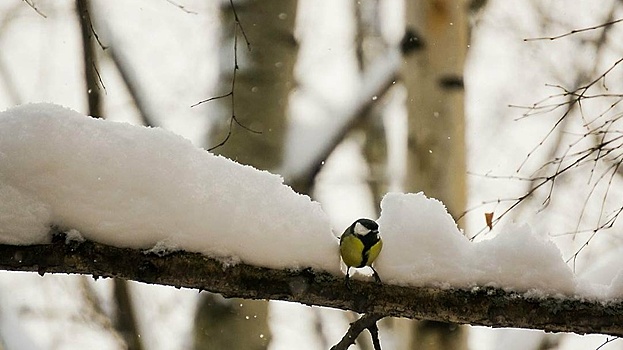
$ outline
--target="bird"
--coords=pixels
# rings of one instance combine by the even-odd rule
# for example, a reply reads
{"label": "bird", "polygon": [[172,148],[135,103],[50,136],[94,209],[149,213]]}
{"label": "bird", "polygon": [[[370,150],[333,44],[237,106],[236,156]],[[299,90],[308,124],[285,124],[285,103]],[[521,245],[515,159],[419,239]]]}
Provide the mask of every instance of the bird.
{"label": "bird", "polygon": [[369,266],[372,270],[376,282],[381,283],[381,279],[376,271],[372,266],[372,264],[378,256],[382,248],[383,243],[379,234],[378,225],[375,221],[368,219],[360,218],[346,229],[340,238],[340,254],[342,259],[347,267],[345,281],[346,285],[350,290],[349,271],[351,267],[358,268]]}

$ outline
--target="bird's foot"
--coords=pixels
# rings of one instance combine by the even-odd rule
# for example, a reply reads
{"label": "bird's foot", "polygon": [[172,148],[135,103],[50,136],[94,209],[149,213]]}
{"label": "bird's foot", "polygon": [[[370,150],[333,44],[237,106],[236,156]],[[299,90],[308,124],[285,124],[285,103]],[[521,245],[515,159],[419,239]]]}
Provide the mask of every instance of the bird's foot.
{"label": "bird's foot", "polygon": [[378,283],[382,283],[382,282],[379,275],[374,268],[371,267],[373,271],[373,275],[374,277],[376,282]]}

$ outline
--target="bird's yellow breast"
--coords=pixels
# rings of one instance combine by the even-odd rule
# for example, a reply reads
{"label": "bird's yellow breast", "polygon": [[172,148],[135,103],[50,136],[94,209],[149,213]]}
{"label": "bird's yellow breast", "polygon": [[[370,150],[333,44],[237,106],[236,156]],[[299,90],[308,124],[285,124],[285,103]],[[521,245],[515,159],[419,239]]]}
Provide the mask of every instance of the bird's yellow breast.
{"label": "bird's yellow breast", "polygon": [[[362,257],[364,246],[363,242],[354,236],[352,235],[346,235],[342,237],[340,244],[340,253],[343,260],[346,265],[350,267],[359,267],[363,261]],[[376,254],[378,255],[378,250]]]}
{"label": "bird's yellow breast", "polygon": [[382,248],[383,244],[382,240],[378,239],[380,240],[372,246],[368,251],[368,259],[366,265],[371,266],[371,265],[378,256]]}

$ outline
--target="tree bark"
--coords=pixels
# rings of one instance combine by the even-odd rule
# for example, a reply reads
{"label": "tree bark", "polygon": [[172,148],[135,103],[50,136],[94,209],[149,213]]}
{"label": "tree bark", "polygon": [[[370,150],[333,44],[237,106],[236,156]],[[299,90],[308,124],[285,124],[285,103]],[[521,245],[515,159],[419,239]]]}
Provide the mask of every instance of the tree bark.
{"label": "tree bark", "polygon": [[[365,142],[363,148],[363,154],[370,170],[370,176],[368,180],[369,187],[373,195],[373,203],[380,203],[382,198],[387,192],[388,187],[387,166],[387,147],[386,132],[383,120],[383,111],[379,108],[371,108],[363,111],[365,114],[361,128],[365,134]],[[358,33],[357,38],[357,47],[359,66],[362,73],[388,50],[388,46],[381,33],[380,5],[378,0],[356,1],[355,6]]]}
{"label": "tree bark", "polygon": [[[235,17],[229,3],[224,3],[222,8],[223,30],[222,48],[227,54],[223,55],[221,66],[223,73],[221,85],[228,86],[233,77],[233,64],[239,62],[233,92],[236,98],[233,107],[231,99],[220,99],[221,122],[216,126],[211,136],[211,145],[222,141],[230,131],[230,137],[222,146],[215,149],[215,153],[221,154],[238,162],[266,170],[276,169],[281,163],[289,95],[294,86],[294,65],[298,48],[294,35],[294,29],[297,1],[289,0],[247,0],[234,2],[235,11],[246,36],[239,30],[234,30]],[[235,125],[231,129],[230,122],[233,113],[243,126],[262,133],[253,133]],[[238,35],[236,53],[237,61],[233,57],[234,35]],[[250,49],[244,44],[247,37],[249,41]]]}
{"label": "tree bark", "polygon": [[246,349],[253,350],[264,349],[270,341],[270,334],[267,323],[267,305],[266,301],[250,300],[242,300],[237,298],[225,299],[218,294],[204,293],[195,316],[194,349],[204,349],[208,350],[221,349]]}
{"label": "tree bark", "polygon": [[407,1],[406,13],[408,30],[416,30],[424,39],[424,48],[410,55],[405,55],[402,76],[408,91],[408,103],[409,127],[406,189],[412,192],[423,191],[428,195],[442,200],[452,216],[456,218],[464,211],[466,200],[466,162],[465,157],[463,69],[467,46],[467,8],[464,1],[434,0],[436,1]]}
{"label": "tree bark", "polygon": [[226,298],[266,299],[296,302],[308,305],[322,306],[388,316],[497,327],[531,328],[554,332],[597,333],[623,337],[623,300],[593,300],[571,296],[546,296],[542,297],[490,287],[464,289],[428,287],[408,287],[382,284],[354,279],[349,290],[344,286],[343,277],[309,269],[297,270],[278,270],[242,264],[230,265],[197,253],[178,252],[162,257],[133,249],[113,247],[88,241],[78,244],[66,244],[63,235],[57,233],[52,244],[25,246],[0,245],[0,269],[15,271],[36,271],[40,274],[51,273],[84,274],[100,277],[115,277],[147,283],[198,289],[222,294]]}
{"label": "tree bark", "polygon": [[[465,1],[432,0],[428,1],[406,1],[406,32],[419,33],[424,40],[424,44],[418,41],[413,43],[421,45],[419,51],[404,55],[402,78],[407,89],[408,128],[406,190],[412,192],[424,191],[427,195],[442,200],[455,219],[464,211],[466,200],[466,162],[465,158],[463,70],[468,41],[467,5]],[[424,350],[467,349],[466,329],[452,325],[422,322],[414,324],[412,330],[412,343],[408,348],[416,348]]]}
{"label": "tree bark", "polygon": [[[226,54],[221,61],[222,81],[233,82],[231,99],[220,100],[225,123],[217,125],[211,137],[214,144],[226,139],[225,143],[213,152],[262,170],[275,170],[281,163],[289,95],[294,85],[294,65],[298,48],[294,36],[297,1],[289,0],[245,0],[222,4],[223,33],[221,45]],[[249,320],[238,312],[222,312],[226,307],[215,302],[213,297],[206,296],[200,300],[195,320],[195,349],[226,349],[231,348],[266,349],[271,338],[267,320],[269,303],[244,300],[238,300],[233,303],[238,311],[243,309],[254,318]],[[244,126],[261,133],[253,133],[230,122],[234,116]],[[226,323],[229,329],[227,334],[220,331]],[[250,50],[245,46],[247,38]]]}
{"label": "tree bark", "polygon": [[84,72],[85,76],[86,90],[89,112],[90,117],[102,118],[102,108],[99,79],[97,71],[97,55],[93,38],[91,17],[89,12],[90,8],[90,1],[84,0],[76,0],[76,9],[80,25],[83,51]]}
{"label": "tree bark", "polygon": [[126,342],[127,348],[129,350],[142,350],[143,346],[140,339],[140,334],[136,320],[134,309],[132,302],[132,297],[128,287],[127,281],[122,279],[115,279],[114,281],[113,293],[115,301],[115,314],[114,321],[115,327]]}

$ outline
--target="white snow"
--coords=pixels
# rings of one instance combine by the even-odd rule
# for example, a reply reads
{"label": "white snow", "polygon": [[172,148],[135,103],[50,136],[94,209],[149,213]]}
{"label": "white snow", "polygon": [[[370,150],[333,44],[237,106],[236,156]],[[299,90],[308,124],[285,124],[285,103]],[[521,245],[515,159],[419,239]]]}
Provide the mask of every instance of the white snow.
{"label": "white snow", "polygon": [[[338,242],[320,205],[292,191],[279,176],[239,164],[195,147],[187,140],[163,129],[142,127],[90,118],[56,105],[42,103],[19,106],[0,114],[0,242],[12,244],[47,243],[50,224],[69,230],[73,240],[86,239],[117,246],[146,249],[161,253],[172,249],[198,252],[230,262],[241,262],[275,268],[295,268],[310,267],[339,274]],[[423,194],[388,193],[381,203],[380,231],[384,241],[384,248],[374,266],[385,283],[418,286],[432,285],[461,288],[490,286],[542,295],[621,296],[623,274],[617,274],[593,288],[588,280],[576,278],[553,242],[532,232],[528,225],[506,225],[492,239],[471,243],[460,231],[442,203]]]}
{"label": "white snow", "polygon": [[560,252],[554,244],[533,234],[527,226],[511,226],[492,239],[475,243],[471,242],[461,233],[441,202],[427,198],[423,193],[413,194],[388,193],[381,202],[382,214],[379,220],[380,230],[384,244],[383,251],[374,266],[384,282],[422,286],[431,285],[458,287],[490,286],[521,291],[534,290],[544,294],[574,294],[575,284],[572,272],[562,259]]}
{"label": "white snow", "polygon": [[147,249],[157,245],[203,253],[210,256],[275,268],[309,267],[336,272],[340,270],[337,241],[319,204],[283,185],[280,177],[211,154],[194,146],[187,140],[168,131],[94,119],[53,104],[30,104],[7,110],[0,115],[0,241],[13,244],[45,243],[49,240],[47,233],[50,225],[79,230],[86,239],[116,246]]}

